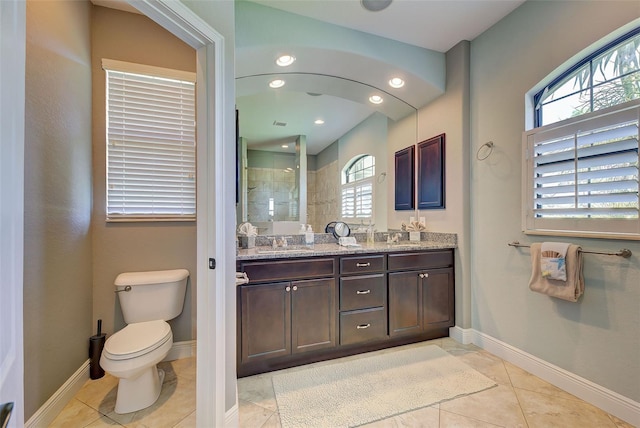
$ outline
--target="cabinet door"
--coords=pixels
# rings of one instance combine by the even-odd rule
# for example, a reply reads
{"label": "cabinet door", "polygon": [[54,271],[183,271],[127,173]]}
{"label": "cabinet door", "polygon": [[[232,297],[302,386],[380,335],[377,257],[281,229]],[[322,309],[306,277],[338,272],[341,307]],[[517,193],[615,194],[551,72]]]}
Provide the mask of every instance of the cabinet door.
{"label": "cabinet door", "polygon": [[241,317],[241,362],[248,362],[291,354],[291,290],[290,282],[248,286],[242,286],[240,291],[242,312]]}
{"label": "cabinet door", "polygon": [[414,210],[414,203],[414,155],[415,147],[411,146],[395,153],[395,210]]}
{"label": "cabinet door", "polygon": [[425,272],[425,276],[422,280],[423,323],[424,329],[433,328],[450,327],[454,325],[454,318],[455,314],[454,303],[454,294],[453,269],[436,269]]}
{"label": "cabinet door", "polygon": [[418,272],[397,272],[393,273],[389,273],[388,279],[389,299],[389,335],[392,337],[410,334],[419,334],[422,330],[422,314],[421,283]]}
{"label": "cabinet door", "polygon": [[306,352],[336,346],[336,288],[334,278],[316,280],[296,281],[291,283],[292,315],[292,353]]}
{"label": "cabinet door", "polygon": [[436,209],[445,207],[445,135],[442,134],[418,144],[418,209]]}

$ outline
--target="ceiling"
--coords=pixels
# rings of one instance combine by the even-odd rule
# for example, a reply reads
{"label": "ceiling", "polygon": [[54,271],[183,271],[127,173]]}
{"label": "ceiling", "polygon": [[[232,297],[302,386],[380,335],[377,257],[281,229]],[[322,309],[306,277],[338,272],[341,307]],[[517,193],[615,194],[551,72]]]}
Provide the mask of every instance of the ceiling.
{"label": "ceiling", "polygon": [[440,52],[445,52],[463,40],[472,40],[521,5],[526,0],[394,0],[388,8],[377,12],[370,12],[362,7],[359,0],[250,0],[256,3],[334,24]]}
{"label": "ceiling", "polygon": [[[254,18],[252,27],[259,27],[261,19],[274,24],[267,28],[251,29],[266,38],[273,37],[273,33],[278,31],[278,24],[284,24],[291,31],[285,37],[270,39],[268,43],[249,50],[243,43],[245,9],[236,9],[237,46],[236,51],[236,91],[241,137],[245,138],[249,149],[294,153],[296,136],[305,134],[308,154],[316,155],[376,111],[394,120],[406,117],[443,93],[445,77],[441,76],[442,85],[439,89],[429,78],[402,67],[402,62],[384,58],[379,61],[351,54],[345,46],[320,50],[315,41],[301,50],[303,33],[314,31],[314,24],[307,19],[300,27],[293,24],[304,17],[356,31],[361,39],[367,38],[361,32],[393,40],[396,44],[389,49],[381,38],[373,39],[383,57],[405,44],[420,54],[427,51],[441,55],[463,40],[472,40],[520,5],[525,0],[393,0],[388,8],[374,13],[363,8],[359,0],[249,0],[253,3],[266,7],[255,12],[259,19]],[[274,65],[275,56],[283,52],[295,55],[297,60],[292,67],[292,72],[313,73],[338,76],[366,84],[371,88],[386,91],[384,104],[374,106],[367,102],[367,97],[356,98],[346,84],[341,90],[341,94],[330,94],[325,90],[317,90],[309,86],[295,94],[291,93],[298,77],[287,74]],[[389,76],[401,75],[407,83],[401,90],[390,90],[387,83]],[[267,88],[267,82],[276,77],[286,80],[287,86],[274,91]],[[253,76],[253,83],[260,81],[261,86],[246,90],[248,76]],[[323,97],[312,99],[304,92],[323,93]],[[315,125],[314,120],[319,117],[326,121],[322,126]],[[272,9],[278,10],[283,17],[281,22]],[[422,69],[430,72],[424,57]],[[339,28],[333,27],[328,32],[340,32]]]}
{"label": "ceiling", "polygon": [[[271,45],[267,50],[262,46],[255,49],[236,48],[236,84],[237,106],[240,116],[240,135],[245,138],[250,149],[254,149],[294,153],[295,149],[293,143],[283,149],[283,143],[294,142],[298,135],[306,135],[307,154],[317,154],[373,113],[379,112],[394,120],[407,114],[407,106],[413,112],[440,94],[428,79],[389,61],[379,61],[346,53],[339,48],[301,52],[292,52],[298,59],[286,76],[287,86],[274,91],[266,87],[266,82],[283,71],[274,65],[274,52],[288,47]],[[519,6],[525,0],[393,0],[386,10],[371,12],[364,9],[359,0],[250,0],[271,9],[262,9],[262,15],[274,10],[291,14],[288,19],[300,16],[385,38],[425,52],[429,50],[441,55],[463,40],[472,40]],[[377,87],[385,92],[385,104],[374,106],[364,100],[360,102],[357,95],[369,96]],[[96,5],[130,11],[136,11],[123,0],[91,0]],[[315,82],[306,87],[302,84],[314,73],[343,77],[335,83]],[[388,76],[400,74],[408,81],[403,89],[390,91],[386,83]],[[287,35],[291,45],[296,45],[296,34]],[[337,93],[320,89],[316,86],[338,88]],[[313,123],[316,118],[323,118],[326,124],[319,126]],[[245,29],[236,25],[236,43],[239,33]],[[345,84],[350,80],[356,81],[352,89]],[[310,97],[308,92],[324,94],[319,97]],[[384,44],[381,38],[374,43]]]}

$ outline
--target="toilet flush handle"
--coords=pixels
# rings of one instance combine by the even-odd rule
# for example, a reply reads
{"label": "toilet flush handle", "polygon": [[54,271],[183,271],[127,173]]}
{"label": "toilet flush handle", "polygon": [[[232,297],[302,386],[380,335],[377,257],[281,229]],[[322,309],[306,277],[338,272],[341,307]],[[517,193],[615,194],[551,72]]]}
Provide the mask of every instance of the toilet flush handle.
{"label": "toilet flush handle", "polygon": [[124,292],[122,291],[127,292],[131,291],[132,287],[129,285],[128,285],[123,288],[123,289],[113,291],[116,293],[122,292]]}

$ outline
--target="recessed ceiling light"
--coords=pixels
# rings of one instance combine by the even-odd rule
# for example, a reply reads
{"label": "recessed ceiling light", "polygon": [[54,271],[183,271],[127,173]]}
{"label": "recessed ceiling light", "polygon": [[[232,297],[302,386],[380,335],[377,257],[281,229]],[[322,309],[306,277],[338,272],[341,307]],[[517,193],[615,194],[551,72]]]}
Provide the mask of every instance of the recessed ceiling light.
{"label": "recessed ceiling light", "polygon": [[317,125],[321,125],[325,123],[325,121],[321,119],[318,119],[313,122]]}
{"label": "recessed ceiling light", "polygon": [[285,67],[291,65],[296,59],[294,56],[290,55],[282,55],[276,59],[276,64],[279,66]]}
{"label": "recessed ceiling light", "polygon": [[399,88],[403,87],[405,83],[402,79],[398,77],[395,77],[390,80],[389,81],[389,85],[394,88]]}
{"label": "recessed ceiling light", "polygon": [[269,86],[272,88],[279,88],[285,85],[285,81],[281,79],[275,79],[269,83]]}
{"label": "recessed ceiling light", "polygon": [[371,11],[375,12],[380,11],[386,8],[391,4],[392,0],[361,0],[361,3],[364,8],[370,11]]}
{"label": "recessed ceiling light", "polygon": [[380,104],[383,102],[383,98],[381,96],[377,95],[373,95],[369,97],[369,101],[374,104]]}

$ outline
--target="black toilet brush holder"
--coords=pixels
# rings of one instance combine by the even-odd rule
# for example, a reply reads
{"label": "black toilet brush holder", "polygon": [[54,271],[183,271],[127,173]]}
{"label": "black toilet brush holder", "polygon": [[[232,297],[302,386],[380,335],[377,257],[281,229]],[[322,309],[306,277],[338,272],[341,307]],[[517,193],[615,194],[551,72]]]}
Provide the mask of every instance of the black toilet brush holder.
{"label": "black toilet brush holder", "polygon": [[90,337],[89,346],[90,372],[90,379],[95,380],[103,377],[105,373],[99,363],[101,355],[106,339],[106,334],[102,333],[101,332],[102,319],[97,320],[97,334]]}

